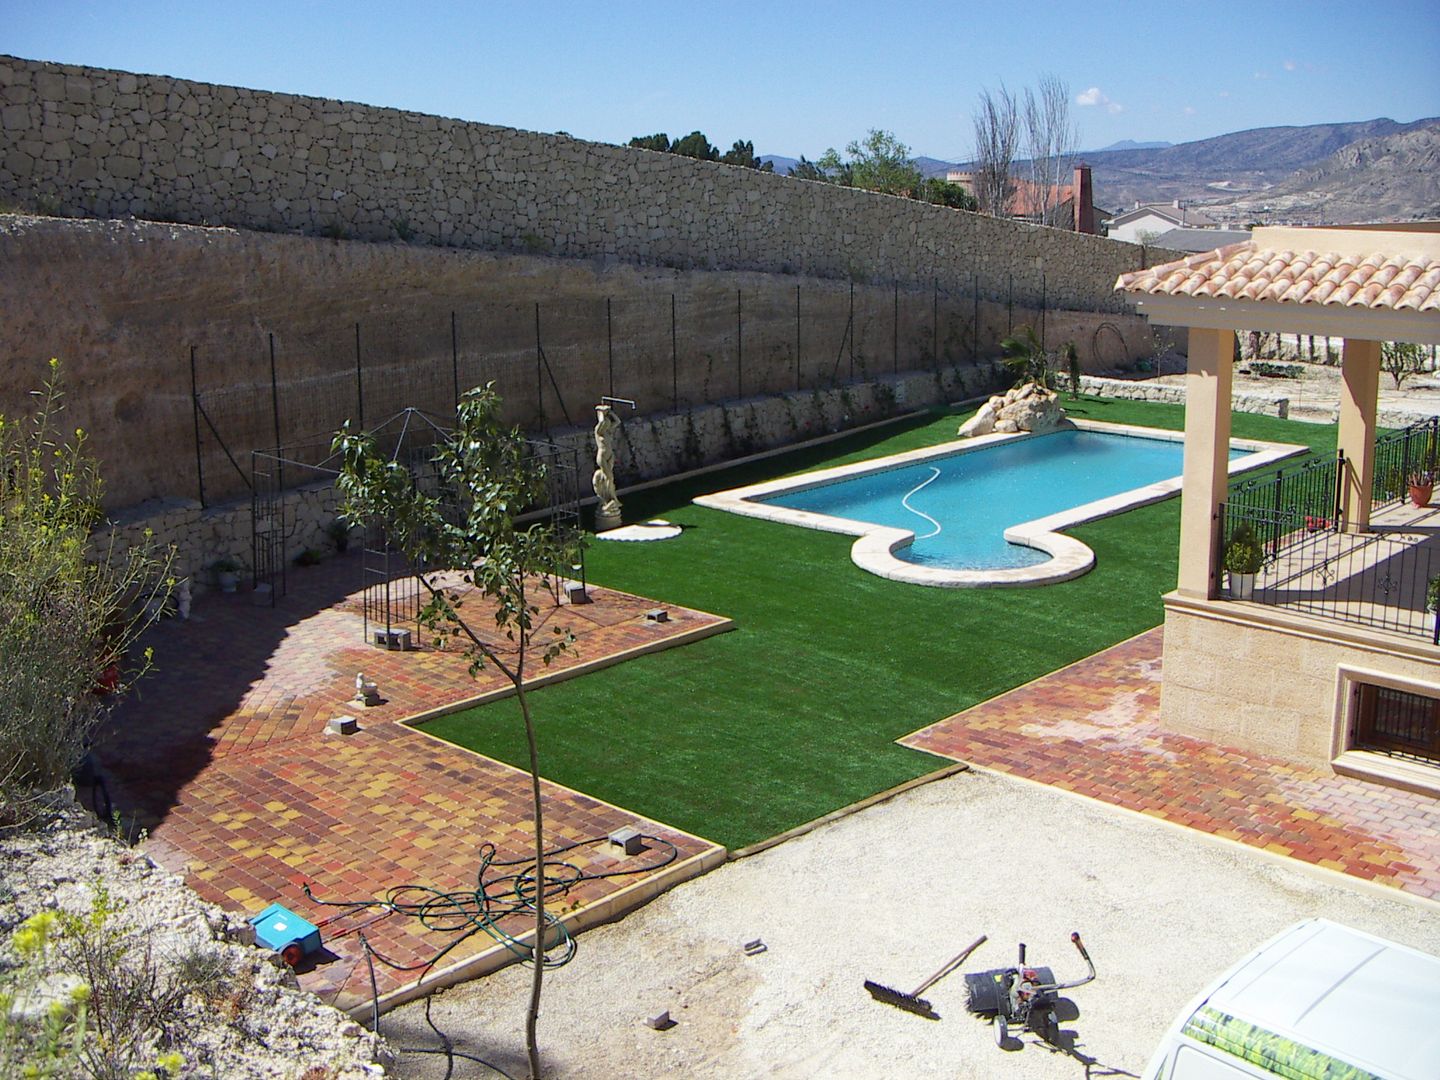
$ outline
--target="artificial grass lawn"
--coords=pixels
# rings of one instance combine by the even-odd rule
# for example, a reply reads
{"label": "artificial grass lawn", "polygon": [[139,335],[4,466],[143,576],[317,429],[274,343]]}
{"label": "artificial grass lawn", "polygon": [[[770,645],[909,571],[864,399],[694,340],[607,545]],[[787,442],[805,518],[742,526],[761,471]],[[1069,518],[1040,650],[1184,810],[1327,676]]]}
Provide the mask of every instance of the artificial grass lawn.
{"label": "artificial grass lawn", "polygon": [[[1071,530],[1096,552],[1096,569],[1072,582],[1026,589],[939,589],[894,582],[863,572],[848,559],[853,538],[761,521],[691,505],[693,496],[779,476],[949,441],[965,413],[946,412],[626,497],[626,520],[662,516],[687,528],[678,540],[646,544],[598,543],[586,551],[587,575],[594,582],[654,599],[730,616],[737,630],[536,691],[531,698],[538,727],[542,774],[554,781],[738,849],[942,766],[936,757],[897,746],[892,740],[1154,627],[1164,619],[1160,596],[1174,586],[1178,545],[1178,498]],[[525,739],[514,701],[505,701],[430,721],[427,732],[525,768]],[[1085,397],[1065,405],[1075,417],[1180,430],[1183,407]],[[1333,448],[1335,428],[1237,413],[1233,435]]]}

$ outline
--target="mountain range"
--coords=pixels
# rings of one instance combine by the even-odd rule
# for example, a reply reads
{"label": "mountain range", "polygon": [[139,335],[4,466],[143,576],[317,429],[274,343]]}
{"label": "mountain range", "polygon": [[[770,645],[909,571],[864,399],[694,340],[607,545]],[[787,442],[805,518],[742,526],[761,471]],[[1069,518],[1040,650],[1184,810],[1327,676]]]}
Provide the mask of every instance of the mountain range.
{"label": "mountain range", "polygon": [[[1076,156],[1091,166],[1096,205],[1115,212],[1139,203],[1168,203],[1178,199],[1226,220],[1337,223],[1440,217],[1440,116],[1402,123],[1385,118],[1357,122],[1253,129],[1181,144],[1121,142]],[[925,176],[944,176],[950,169],[970,169],[974,164],[919,157],[915,162]],[[767,155],[779,173],[787,172],[794,159]],[[1026,164],[1018,161],[1016,171],[1023,174]]]}

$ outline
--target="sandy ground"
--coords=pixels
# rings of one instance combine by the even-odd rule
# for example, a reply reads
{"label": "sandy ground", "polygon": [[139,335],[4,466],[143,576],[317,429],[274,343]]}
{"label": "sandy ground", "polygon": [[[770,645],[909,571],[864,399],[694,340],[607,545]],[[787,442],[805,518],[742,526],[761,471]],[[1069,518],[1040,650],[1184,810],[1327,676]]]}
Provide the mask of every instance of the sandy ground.
{"label": "sandy ground", "polygon": [[[619,923],[584,934],[574,963],[547,976],[540,1033],[547,1075],[558,1077],[852,1077],[1073,1078],[1138,1074],[1175,1014],[1204,984],[1246,952],[1296,920],[1320,915],[1440,954],[1440,907],[1206,838],[1200,834],[1008,777],[973,771],[932,783],[681,886]],[[1059,1050],[1029,1036],[1009,1052],[995,1046],[991,1025],[968,1014],[959,973],[925,993],[943,1019],[934,1023],[872,1000],[861,985],[867,978],[907,992],[982,932],[990,939],[960,971],[1012,966],[1018,941],[1028,942],[1030,963],[1052,966],[1061,978],[1078,977],[1084,967],[1067,939],[1080,930],[1100,973],[1097,981],[1068,993],[1076,1008],[1063,1023]],[[524,1075],[523,1018],[530,972],[514,967],[435,997],[431,1015],[460,1048],[517,1077]],[[394,1047],[437,1046],[418,1003],[384,1017],[384,1030]],[[444,1059],[402,1053],[395,1075],[424,1078],[444,1076]],[[670,1030],[652,1031],[643,1021],[666,1009],[677,1022]],[[475,1062],[460,1061],[454,1076],[495,1075]],[[747,957],[741,946],[758,937],[768,951]]]}

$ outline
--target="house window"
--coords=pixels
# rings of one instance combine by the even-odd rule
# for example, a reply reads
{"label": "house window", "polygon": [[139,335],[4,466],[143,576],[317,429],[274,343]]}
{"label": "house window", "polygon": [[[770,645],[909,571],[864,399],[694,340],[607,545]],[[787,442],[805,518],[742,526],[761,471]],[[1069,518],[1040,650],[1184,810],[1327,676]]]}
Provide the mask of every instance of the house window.
{"label": "house window", "polygon": [[1354,684],[1352,749],[1374,751],[1432,763],[1440,764],[1440,699],[1391,687],[1358,682]]}

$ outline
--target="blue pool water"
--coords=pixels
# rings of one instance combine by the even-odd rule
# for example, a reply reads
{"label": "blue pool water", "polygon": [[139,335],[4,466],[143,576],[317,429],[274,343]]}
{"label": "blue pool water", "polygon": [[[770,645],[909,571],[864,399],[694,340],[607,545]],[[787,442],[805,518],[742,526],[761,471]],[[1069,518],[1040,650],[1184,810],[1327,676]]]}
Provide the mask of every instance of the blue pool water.
{"label": "blue pool water", "polygon": [[[1063,430],[1034,438],[1010,441],[897,468],[846,478],[806,490],[764,497],[765,503],[914,531],[916,542],[894,554],[907,562],[956,569],[1014,568],[1039,564],[1050,557],[1042,551],[1006,542],[1002,534],[1008,527],[1181,475],[1183,446],[1181,442],[1079,430]],[[1231,449],[1232,459],[1246,452]]]}

